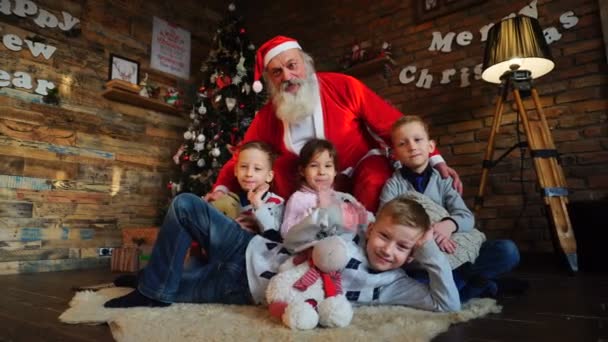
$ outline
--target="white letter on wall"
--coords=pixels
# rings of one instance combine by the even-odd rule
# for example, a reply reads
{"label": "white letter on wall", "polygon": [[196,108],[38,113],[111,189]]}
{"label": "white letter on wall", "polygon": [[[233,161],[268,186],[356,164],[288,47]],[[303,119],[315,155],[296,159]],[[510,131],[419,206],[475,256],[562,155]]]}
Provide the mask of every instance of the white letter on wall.
{"label": "white letter on wall", "polygon": [[547,44],[551,44],[556,41],[560,40],[562,36],[559,32],[555,27],[549,27],[543,30],[543,31]]}
{"label": "white letter on wall", "polygon": [[453,68],[449,69],[445,69],[442,73],[442,78],[440,82],[440,84],[447,84],[451,82],[451,76],[452,76],[456,74],[456,70]]}
{"label": "white letter on wall", "polygon": [[43,28],[48,27],[53,28],[57,27],[58,23],[58,20],[56,16],[49,12],[43,9],[40,9],[38,17],[33,21],[39,26]]}
{"label": "white letter on wall", "polygon": [[9,73],[3,70],[0,70],[0,87],[4,87],[9,86],[11,77]]}
{"label": "white letter on wall", "polygon": [[562,23],[562,27],[566,29],[569,29],[577,24],[579,20],[577,16],[571,11],[570,11],[563,13],[560,17],[560,23]]}
{"label": "white letter on wall", "polygon": [[473,36],[473,34],[469,31],[463,31],[458,34],[456,38],[456,42],[461,46],[466,46],[470,44],[472,40]]}
{"label": "white letter on wall", "polygon": [[478,64],[477,64],[474,69],[475,80],[480,80],[481,78],[482,71],[483,65],[482,63]]}
{"label": "white letter on wall", "polygon": [[15,0],[15,7],[13,11],[14,14],[21,17],[25,17],[28,15],[34,15],[38,10],[38,8],[36,4],[31,1],[27,0]]}
{"label": "white letter on wall", "polygon": [[27,73],[23,72],[15,72],[14,75],[12,82],[15,87],[18,87],[27,89],[31,89],[32,87],[32,80],[31,76]]}
{"label": "white letter on wall", "polygon": [[59,28],[65,31],[69,30],[73,27],[80,22],[78,18],[73,17],[72,15],[66,12],[62,11],[64,22],[58,24]]}
{"label": "white letter on wall", "polygon": [[23,40],[22,42],[21,38],[16,35],[12,34],[5,34],[3,38],[3,43],[6,47],[8,49],[12,51],[20,51],[22,48]]}
{"label": "white letter on wall", "polygon": [[479,30],[481,34],[481,41],[483,42],[487,40],[487,36],[489,31],[494,25],[494,23],[491,23],[484,26]]}
{"label": "white letter on wall", "polygon": [[465,68],[461,68],[460,72],[460,76],[461,82],[460,87],[466,87],[470,85],[469,76],[469,68],[467,67],[463,67]]}
{"label": "white letter on wall", "polygon": [[[416,72],[416,66],[409,66],[402,69],[399,75],[399,81],[403,84],[407,84],[415,80],[415,76],[413,76]],[[408,73],[412,73],[412,76],[408,76]]]}
{"label": "white letter on wall", "polygon": [[537,1],[538,0],[533,0],[530,4],[526,6],[519,11],[519,14],[528,16],[534,18],[538,19]]}
{"label": "white letter on wall", "polygon": [[26,39],[25,42],[33,56],[36,57],[41,53],[43,54],[44,58],[48,60],[53,54],[56,50],[56,47],[44,44],[37,42],[33,42],[30,40]]}
{"label": "white letter on wall", "polygon": [[432,75],[428,74],[428,69],[422,69],[417,84],[416,82],[416,87],[421,88],[430,89],[433,78]]}
{"label": "white letter on wall", "polygon": [[11,4],[9,0],[0,0],[0,12],[6,15],[10,15],[11,13]]}
{"label": "white letter on wall", "polygon": [[455,35],[455,33],[454,32],[450,32],[444,37],[446,38],[442,38],[441,33],[442,32],[433,32],[433,38],[430,46],[428,50],[431,51],[435,51],[439,50],[443,52],[451,52],[451,47],[452,41]]}
{"label": "white letter on wall", "polygon": [[47,89],[54,89],[55,87],[54,83],[46,80],[40,79],[37,80],[38,83],[37,86],[35,90],[35,93],[42,95],[48,95]]}

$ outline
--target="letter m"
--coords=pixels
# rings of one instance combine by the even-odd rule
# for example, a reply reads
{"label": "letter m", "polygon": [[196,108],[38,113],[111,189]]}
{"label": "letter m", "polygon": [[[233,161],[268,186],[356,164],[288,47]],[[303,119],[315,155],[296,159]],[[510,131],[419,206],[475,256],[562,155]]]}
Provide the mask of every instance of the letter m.
{"label": "letter m", "polygon": [[430,46],[429,47],[429,51],[434,51],[451,52],[451,47],[453,39],[455,36],[455,32],[449,32],[443,39],[440,32],[433,32],[433,38]]}

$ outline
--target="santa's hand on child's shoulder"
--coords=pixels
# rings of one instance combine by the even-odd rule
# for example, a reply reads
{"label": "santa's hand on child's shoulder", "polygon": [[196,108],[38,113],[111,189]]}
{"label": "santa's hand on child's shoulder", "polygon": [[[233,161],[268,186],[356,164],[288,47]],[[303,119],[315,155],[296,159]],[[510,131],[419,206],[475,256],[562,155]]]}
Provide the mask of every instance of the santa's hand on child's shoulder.
{"label": "santa's hand on child's shoulder", "polygon": [[257,220],[254,216],[245,214],[240,214],[235,220],[241,227],[243,229],[252,233],[257,234],[258,234],[260,230],[259,228],[259,224]]}
{"label": "santa's hand on child's shoulder", "polygon": [[206,194],[203,198],[208,202],[212,202],[215,201],[224,196],[227,194],[225,191],[221,190],[216,190]]}

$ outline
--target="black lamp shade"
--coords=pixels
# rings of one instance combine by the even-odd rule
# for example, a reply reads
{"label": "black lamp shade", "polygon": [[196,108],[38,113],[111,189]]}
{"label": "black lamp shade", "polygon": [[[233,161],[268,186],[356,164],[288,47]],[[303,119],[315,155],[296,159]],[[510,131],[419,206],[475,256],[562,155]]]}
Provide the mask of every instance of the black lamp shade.
{"label": "black lamp shade", "polygon": [[501,78],[511,70],[527,70],[531,72],[532,79],[536,79],[550,72],[554,67],[550,50],[547,44],[541,27],[536,19],[525,16],[515,16],[499,22],[490,29],[486,44],[482,75],[482,79],[491,83],[501,83]]}

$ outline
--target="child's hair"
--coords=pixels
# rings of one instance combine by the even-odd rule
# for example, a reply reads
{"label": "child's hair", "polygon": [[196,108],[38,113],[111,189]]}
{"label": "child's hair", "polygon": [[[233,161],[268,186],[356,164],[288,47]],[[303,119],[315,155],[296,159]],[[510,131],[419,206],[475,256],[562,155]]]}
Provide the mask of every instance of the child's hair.
{"label": "child's hair", "polygon": [[316,154],[321,153],[326,150],[332,159],[337,170],[337,165],[338,161],[337,152],[334,146],[330,141],[322,139],[311,139],[304,145],[300,152],[298,160],[298,166],[299,170],[303,170],[310,162]]}
{"label": "child's hair", "polygon": [[403,116],[396,120],[391,127],[391,135],[398,129],[404,125],[416,122],[421,124],[428,136],[429,134],[429,129],[428,125],[420,116],[414,115],[406,115],[408,116]]}
{"label": "child's hair", "polygon": [[423,206],[414,200],[402,197],[396,197],[382,206],[377,215],[376,221],[377,220],[384,216],[388,216],[393,223],[421,229],[423,231],[430,229],[431,224],[430,219]]}
{"label": "child's hair", "polygon": [[263,152],[267,154],[269,161],[270,167],[272,168],[277,155],[271,145],[262,141],[253,140],[243,144],[239,146],[238,151],[239,153],[243,151],[251,149],[255,149]]}

